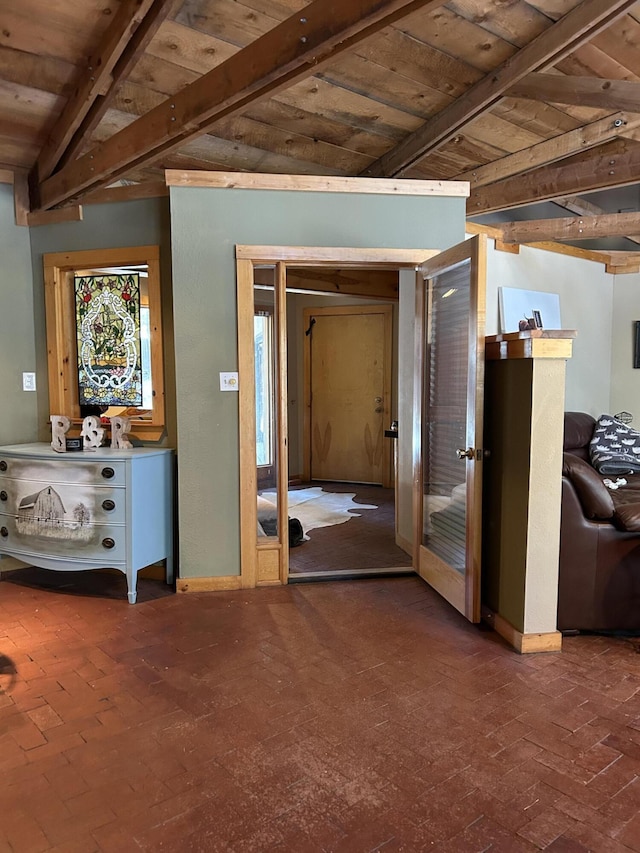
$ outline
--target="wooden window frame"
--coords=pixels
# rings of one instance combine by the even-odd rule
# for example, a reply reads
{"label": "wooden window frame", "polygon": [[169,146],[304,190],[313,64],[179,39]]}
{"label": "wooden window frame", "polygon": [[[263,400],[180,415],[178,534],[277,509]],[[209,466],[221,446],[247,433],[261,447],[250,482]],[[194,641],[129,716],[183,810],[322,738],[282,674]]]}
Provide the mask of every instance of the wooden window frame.
{"label": "wooden window frame", "polygon": [[51,415],[67,415],[75,427],[81,424],[77,377],[77,351],[74,294],[71,273],[77,270],[147,264],[148,269],[147,290],[149,302],[151,369],[153,388],[153,401],[150,416],[131,416],[131,434],[143,440],[158,441],[165,431],[165,396],[159,246],[137,246],[112,249],[102,249],[45,254],[43,258],[45,293],[46,330],[48,357],[49,408]]}

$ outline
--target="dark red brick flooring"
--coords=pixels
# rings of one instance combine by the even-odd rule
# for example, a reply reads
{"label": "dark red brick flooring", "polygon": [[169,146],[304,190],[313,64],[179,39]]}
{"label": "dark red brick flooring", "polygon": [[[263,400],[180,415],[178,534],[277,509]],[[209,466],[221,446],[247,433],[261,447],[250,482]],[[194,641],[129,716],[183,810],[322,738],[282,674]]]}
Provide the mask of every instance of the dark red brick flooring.
{"label": "dark red brick flooring", "polygon": [[105,580],[87,573],[83,590],[40,588],[34,579],[22,582],[18,573],[0,582],[0,850],[15,853],[129,851],[271,851],[281,853],[428,851],[552,851],[556,853],[640,851],[640,641],[586,636],[566,639],[564,653],[518,657],[493,632],[469,625],[415,576],[219,593],[155,596],[152,580],[140,580],[140,604],[98,593]]}
{"label": "dark red brick flooring", "polygon": [[355,516],[345,523],[311,530],[309,534],[309,540],[290,550],[289,571],[294,574],[324,572],[372,570],[401,567],[410,568],[412,562],[410,556],[395,544],[395,490],[373,485],[314,481],[299,487],[321,486],[324,491],[340,493],[355,493],[354,503],[376,505],[376,510],[363,510],[361,516]]}

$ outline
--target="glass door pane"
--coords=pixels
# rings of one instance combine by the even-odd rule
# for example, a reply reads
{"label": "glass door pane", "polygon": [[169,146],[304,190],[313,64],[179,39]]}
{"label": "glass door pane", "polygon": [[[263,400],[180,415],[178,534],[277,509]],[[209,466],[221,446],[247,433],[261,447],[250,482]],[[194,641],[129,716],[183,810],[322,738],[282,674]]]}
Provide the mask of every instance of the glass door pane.
{"label": "glass door pane", "polygon": [[468,262],[430,279],[425,321],[427,332],[426,367],[423,394],[423,519],[422,544],[458,571],[464,573],[466,546],[466,463],[457,454],[458,448],[466,448],[468,371],[469,359],[468,322],[470,309],[469,266]]}
{"label": "glass door pane", "polygon": [[273,320],[272,313],[257,306],[254,318],[254,348],[256,392],[256,448],[257,464],[260,469],[274,464],[274,448],[273,444],[274,420]]}
{"label": "glass door pane", "polygon": [[274,330],[276,313],[275,268],[255,270],[254,297],[254,349],[255,373],[256,452],[258,503],[258,538],[279,537],[278,510],[278,409],[276,395],[278,368],[278,356]]}

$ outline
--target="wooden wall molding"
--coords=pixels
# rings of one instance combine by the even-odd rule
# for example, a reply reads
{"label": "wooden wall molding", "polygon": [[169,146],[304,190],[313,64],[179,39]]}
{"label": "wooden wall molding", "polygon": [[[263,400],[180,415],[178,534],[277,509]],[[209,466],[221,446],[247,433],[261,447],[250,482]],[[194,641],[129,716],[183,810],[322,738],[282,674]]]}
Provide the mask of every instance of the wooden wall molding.
{"label": "wooden wall molding", "polygon": [[[607,273],[614,274],[625,274],[636,273],[640,270],[637,252],[597,251],[549,241],[542,241],[522,244],[530,248],[551,252],[603,264]],[[521,244],[505,243],[503,239],[503,231],[499,224],[493,226],[467,221],[465,227],[466,233],[473,235],[483,233],[495,240],[495,248],[499,251],[506,251],[510,253],[519,253],[514,251]]]}
{"label": "wooden wall molding", "polygon": [[167,186],[296,191],[402,195],[468,197],[470,190],[469,181],[420,180],[400,180],[381,178],[337,177],[229,172],[177,170],[166,170],[165,179]]}
{"label": "wooden wall molding", "polygon": [[551,330],[536,329],[519,332],[504,333],[485,337],[485,357],[489,360],[496,360],[534,358],[557,358],[566,359],[571,357],[573,340],[577,335],[576,330]]}
{"label": "wooden wall molding", "polygon": [[558,631],[546,633],[536,633],[524,634],[516,629],[505,619],[488,608],[482,607],[482,619],[515,649],[518,653],[523,654],[549,652],[560,652],[562,648],[562,634]]}
{"label": "wooden wall molding", "polygon": [[241,579],[239,575],[231,576],[205,577],[179,578],[176,585],[176,591],[179,593],[194,593],[237,590],[241,588]]}

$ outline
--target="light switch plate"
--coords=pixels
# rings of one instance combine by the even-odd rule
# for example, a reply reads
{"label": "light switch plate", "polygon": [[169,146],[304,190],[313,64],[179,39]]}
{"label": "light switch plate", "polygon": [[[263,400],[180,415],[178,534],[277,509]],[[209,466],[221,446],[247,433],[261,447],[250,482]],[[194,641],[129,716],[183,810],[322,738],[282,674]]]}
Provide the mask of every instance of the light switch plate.
{"label": "light switch plate", "polygon": [[220,391],[238,391],[238,372],[220,372]]}
{"label": "light switch plate", "polygon": [[23,382],[22,386],[24,391],[36,391],[36,374],[32,372],[23,372],[22,376]]}

